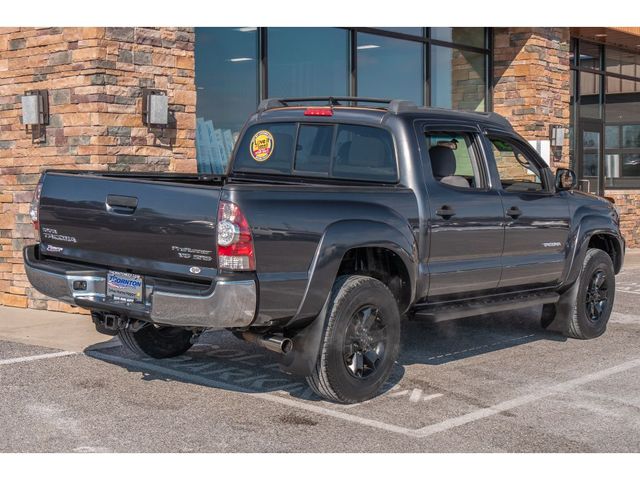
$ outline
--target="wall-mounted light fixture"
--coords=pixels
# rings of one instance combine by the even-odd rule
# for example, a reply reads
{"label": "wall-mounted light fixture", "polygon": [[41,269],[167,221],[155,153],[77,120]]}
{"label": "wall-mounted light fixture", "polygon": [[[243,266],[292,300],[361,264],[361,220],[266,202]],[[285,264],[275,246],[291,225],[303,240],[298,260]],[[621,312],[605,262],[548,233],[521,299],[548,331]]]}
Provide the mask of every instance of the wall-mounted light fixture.
{"label": "wall-mounted light fixture", "polygon": [[563,147],[564,143],[565,133],[565,128],[561,125],[550,125],[550,134],[549,132],[550,143],[552,147]]}
{"label": "wall-mounted light fixture", "polygon": [[165,127],[168,125],[169,121],[168,98],[165,91],[154,89],[143,89],[143,102],[142,106],[143,122],[144,125],[150,127]]}
{"label": "wall-mounted light fixture", "polygon": [[22,122],[27,132],[31,131],[33,143],[44,143],[46,140],[46,131],[45,127],[49,124],[49,111],[48,90],[31,90],[26,92],[21,98],[22,112]]}
{"label": "wall-mounted light fixture", "polygon": [[565,130],[564,126],[560,125],[549,125],[549,139],[551,154],[551,159],[554,163],[562,161],[562,154],[565,138]]}

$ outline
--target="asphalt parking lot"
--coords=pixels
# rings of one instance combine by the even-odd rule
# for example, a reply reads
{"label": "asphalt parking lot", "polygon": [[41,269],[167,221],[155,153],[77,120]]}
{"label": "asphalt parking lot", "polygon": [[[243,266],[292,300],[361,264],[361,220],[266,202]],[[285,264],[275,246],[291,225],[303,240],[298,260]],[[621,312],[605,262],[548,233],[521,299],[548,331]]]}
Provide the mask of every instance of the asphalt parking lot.
{"label": "asphalt parking lot", "polygon": [[[69,322],[45,320],[50,313],[38,312],[30,330],[21,323],[26,311],[3,307],[0,316],[0,452],[138,452],[497,452],[639,452],[640,442],[640,256],[635,255],[619,276],[615,310],[605,336],[591,341],[569,340],[538,328],[539,308],[433,324],[412,321],[404,324],[402,355],[382,395],[364,404],[344,406],[321,401],[313,395],[302,380],[282,374],[277,368],[275,355],[243,342],[226,332],[209,332],[184,356],[162,361],[136,357],[123,350],[118,342],[70,329],[91,324],[89,318],[55,314]],[[55,329],[55,335],[47,335],[47,329]]]}

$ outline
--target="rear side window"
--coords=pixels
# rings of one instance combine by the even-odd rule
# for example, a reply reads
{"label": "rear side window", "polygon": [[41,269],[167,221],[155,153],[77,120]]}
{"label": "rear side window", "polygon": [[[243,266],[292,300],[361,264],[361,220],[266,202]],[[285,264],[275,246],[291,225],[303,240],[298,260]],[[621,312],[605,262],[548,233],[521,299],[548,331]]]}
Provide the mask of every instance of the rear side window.
{"label": "rear side window", "polygon": [[271,123],[254,125],[247,130],[238,148],[234,164],[234,171],[305,176],[320,176],[344,179],[384,182],[397,182],[397,170],[392,137],[388,131],[375,127],[340,124]]}
{"label": "rear side window", "polygon": [[335,153],[332,175],[337,178],[371,180],[384,182],[395,181],[397,177],[396,165],[392,139],[390,133],[385,130],[373,127],[349,125],[339,125],[336,140]]}
{"label": "rear side window", "polygon": [[433,176],[438,181],[443,184],[463,188],[482,188],[483,184],[479,165],[474,153],[470,135],[458,132],[427,132],[426,139],[429,151],[430,164]]}

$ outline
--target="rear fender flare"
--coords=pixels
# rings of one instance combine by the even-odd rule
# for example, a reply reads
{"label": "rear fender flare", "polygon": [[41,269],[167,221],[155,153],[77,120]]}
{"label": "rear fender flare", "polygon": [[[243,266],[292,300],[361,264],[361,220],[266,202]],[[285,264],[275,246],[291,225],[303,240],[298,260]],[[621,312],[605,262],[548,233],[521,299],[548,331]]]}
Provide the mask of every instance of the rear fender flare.
{"label": "rear fender flare", "polygon": [[293,323],[306,318],[314,318],[319,313],[330,293],[334,283],[342,260],[347,251],[354,248],[369,247],[378,247],[388,249],[397,255],[402,261],[409,275],[411,294],[409,303],[413,302],[415,292],[417,257],[417,249],[415,240],[408,225],[401,231],[393,226],[379,221],[360,220],[336,222],[327,228],[319,244],[310,267],[309,280],[306,290],[298,310],[292,320]]}
{"label": "rear fender flare", "polygon": [[396,228],[382,222],[357,220],[336,222],[327,228],[318,247],[310,269],[310,279],[304,296],[297,313],[288,326],[292,332],[293,350],[282,358],[281,369],[289,373],[304,376],[309,375],[315,366],[323,337],[331,292],[342,260],[346,252],[352,248],[369,247],[379,247],[388,249],[400,257],[409,275],[411,294],[410,305],[414,300],[415,294],[417,259],[417,247],[409,226],[402,232]]}

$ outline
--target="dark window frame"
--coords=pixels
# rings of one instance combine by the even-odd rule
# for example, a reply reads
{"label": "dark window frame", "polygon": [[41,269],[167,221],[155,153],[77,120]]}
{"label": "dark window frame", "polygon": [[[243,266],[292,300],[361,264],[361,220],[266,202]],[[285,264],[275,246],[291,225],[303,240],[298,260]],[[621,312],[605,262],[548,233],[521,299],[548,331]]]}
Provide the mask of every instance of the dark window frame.
{"label": "dark window frame", "polygon": [[[606,71],[607,51],[611,49],[637,54],[638,53],[628,49],[573,37],[571,41],[571,47],[574,55],[573,60],[570,64],[570,70],[576,73],[572,93],[574,104],[572,132],[573,137],[572,143],[574,151],[570,153],[574,161],[574,167],[582,179],[588,180],[596,177],[581,175],[584,159],[580,157],[582,141],[579,134],[581,122],[600,122],[602,126],[602,131],[606,133],[606,126],[631,125],[618,122],[606,122],[606,115],[607,103],[606,99],[607,79],[612,78],[640,82],[640,76],[634,76]],[[580,72],[596,74],[600,88],[599,101],[602,114],[601,119],[581,118],[580,85]],[[627,151],[623,151],[622,147],[614,149],[607,149],[604,145],[606,138],[603,134],[601,141],[603,145],[599,166],[603,182],[598,185],[598,194],[604,194],[604,190],[640,189],[640,176],[636,177],[631,176],[611,178],[605,177],[606,159],[607,151],[615,151],[619,153],[634,153]],[[600,50],[600,69],[590,68],[580,65],[580,48],[582,44],[596,45]],[[581,163],[577,165],[578,157]]]}

